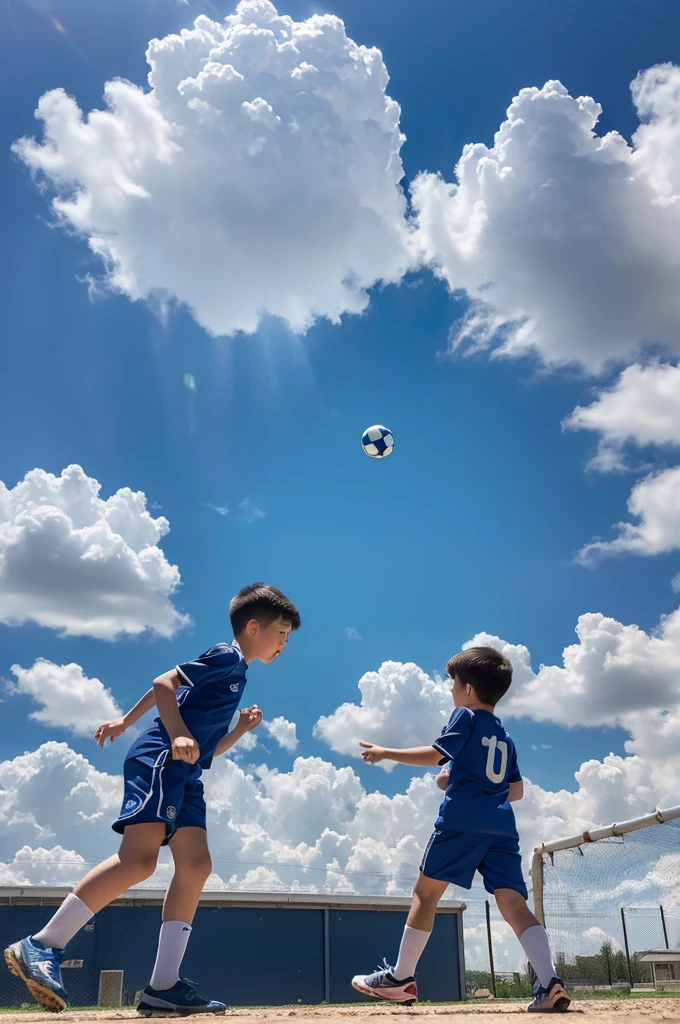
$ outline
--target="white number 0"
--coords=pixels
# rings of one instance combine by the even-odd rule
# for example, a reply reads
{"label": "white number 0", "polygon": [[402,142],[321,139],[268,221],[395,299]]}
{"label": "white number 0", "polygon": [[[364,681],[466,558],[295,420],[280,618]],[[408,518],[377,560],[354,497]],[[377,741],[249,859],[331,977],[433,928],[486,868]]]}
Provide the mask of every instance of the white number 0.
{"label": "white number 0", "polygon": [[[496,736],[482,738],[482,744],[490,749],[488,751],[486,767],[486,774],[490,781],[497,783],[503,782],[506,774],[508,754],[508,744],[504,741],[498,740]],[[500,751],[501,755],[501,763],[499,772],[495,772],[494,768],[495,764],[495,757],[497,747]]]}

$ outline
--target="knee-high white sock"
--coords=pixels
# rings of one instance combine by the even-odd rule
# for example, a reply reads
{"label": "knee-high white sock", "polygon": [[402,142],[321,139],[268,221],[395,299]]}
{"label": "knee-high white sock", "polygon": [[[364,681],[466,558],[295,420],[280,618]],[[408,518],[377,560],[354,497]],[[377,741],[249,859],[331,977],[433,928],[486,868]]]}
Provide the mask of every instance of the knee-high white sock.
{"label": "knee-high white sock", "polygon": [[154,989],[161,990],[172,988],[179,979],[179,970],[192,929],[190,925],[181,921],[165,921],[161,925],[157,955],[150,984]]}
{"label": "knee-high white sock", "polygon": [[423,931],[406,925],[404,931],[400,947],[398,960],[393,971],[393,977],[398,980],[409,978],[414,975],[418,961],[430,937],[431,932]]}
{"label": "knee-high white sock", "polygon": [[520,942],[537,976],[541,986],[547,987],[552,979],[557,973],[554,965],[546,931],[540,924],[527,928],[521,935]]}
{"label": "knee-high white sock", "polygon": [[91,910],[74,894],[70,893],[44,928],[32,937],[47,947],[62,949],[89,920],[94,916]]}

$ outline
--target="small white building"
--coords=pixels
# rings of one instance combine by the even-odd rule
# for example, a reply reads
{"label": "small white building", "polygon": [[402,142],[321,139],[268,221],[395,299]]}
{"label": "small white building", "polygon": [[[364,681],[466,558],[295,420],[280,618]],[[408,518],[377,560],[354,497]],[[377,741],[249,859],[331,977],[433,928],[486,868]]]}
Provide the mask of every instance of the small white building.
{"label": "small white building", "polygon": [[639,962],[650,966],[654,988],[663,988],[667,990],[680,990],[680,949],[658,949],[646,952],[639,958]]}

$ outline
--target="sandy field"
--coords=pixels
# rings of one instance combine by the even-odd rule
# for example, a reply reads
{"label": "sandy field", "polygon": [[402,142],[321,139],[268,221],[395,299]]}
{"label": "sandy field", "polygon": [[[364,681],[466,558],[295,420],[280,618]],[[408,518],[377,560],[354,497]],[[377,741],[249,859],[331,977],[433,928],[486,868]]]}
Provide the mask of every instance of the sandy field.
{"label": "sandy field", "polygon": [[[409,1017],[409,1024],[420,1024],[417,1018],[436,1018],[436,1024],[453,1024],[463,1018],[465,1024],[490,1024],[493,1016],[526,1016],[525,1004],[488,1004],[450,1007],[442,1006],[403,1008],[395,1011],[392,1007],[368,1005],[357,1006],[237,1009],[227,1011],[226,1018],[230,1024],[263,1024],[274,1021],[278,1024],[286,1024],[296,1017],[301,1023],[308,1021],[317,1024],[361,1024],[362,1018],[369,1024],[397,1024]],[[660,1024],[667,1021],[680,1023],[680,999],[642,999],[582,1001],[573,1004],[570,1013],[582,1024],[618,1024],[622,1021]],[[85,1021],[100,1024],[112,1024],[123,1021],[140,1020],[134,1009],[125,1008],[120,1010],[104,1010],[70,1011],[53,1015],[42,1012],[0,1013],[0,1024],[29,1024],[40,1021],[45,1024],[46,1018],[62,1024],[80,1024]],[[196,1015],[196,1019],[204,1024],[209,1020],[225,1020],[225,1016],[214,1019],[211,1015]],[[435,1024],[434,1020],[423,1020],[421,1024]]]}

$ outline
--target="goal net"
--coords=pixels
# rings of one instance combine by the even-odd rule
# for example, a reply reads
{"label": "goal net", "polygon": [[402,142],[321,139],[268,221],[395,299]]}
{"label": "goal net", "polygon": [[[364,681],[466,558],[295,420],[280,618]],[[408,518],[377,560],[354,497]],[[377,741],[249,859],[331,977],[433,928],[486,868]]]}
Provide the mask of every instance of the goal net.
{"label": "goal net", "polygon": [[[565,839],[544,843],[535,850],[532,865],[532,888],[536,915],[546,926],[557,963],[565,979],[575,984],[612,985],[619,983],[645,986],[658,982],[661,966],[655,976],[652,966],[655,951],[680,950],[680,806]],[[680,988],[680,956],[675,968],[663,968]]]}

